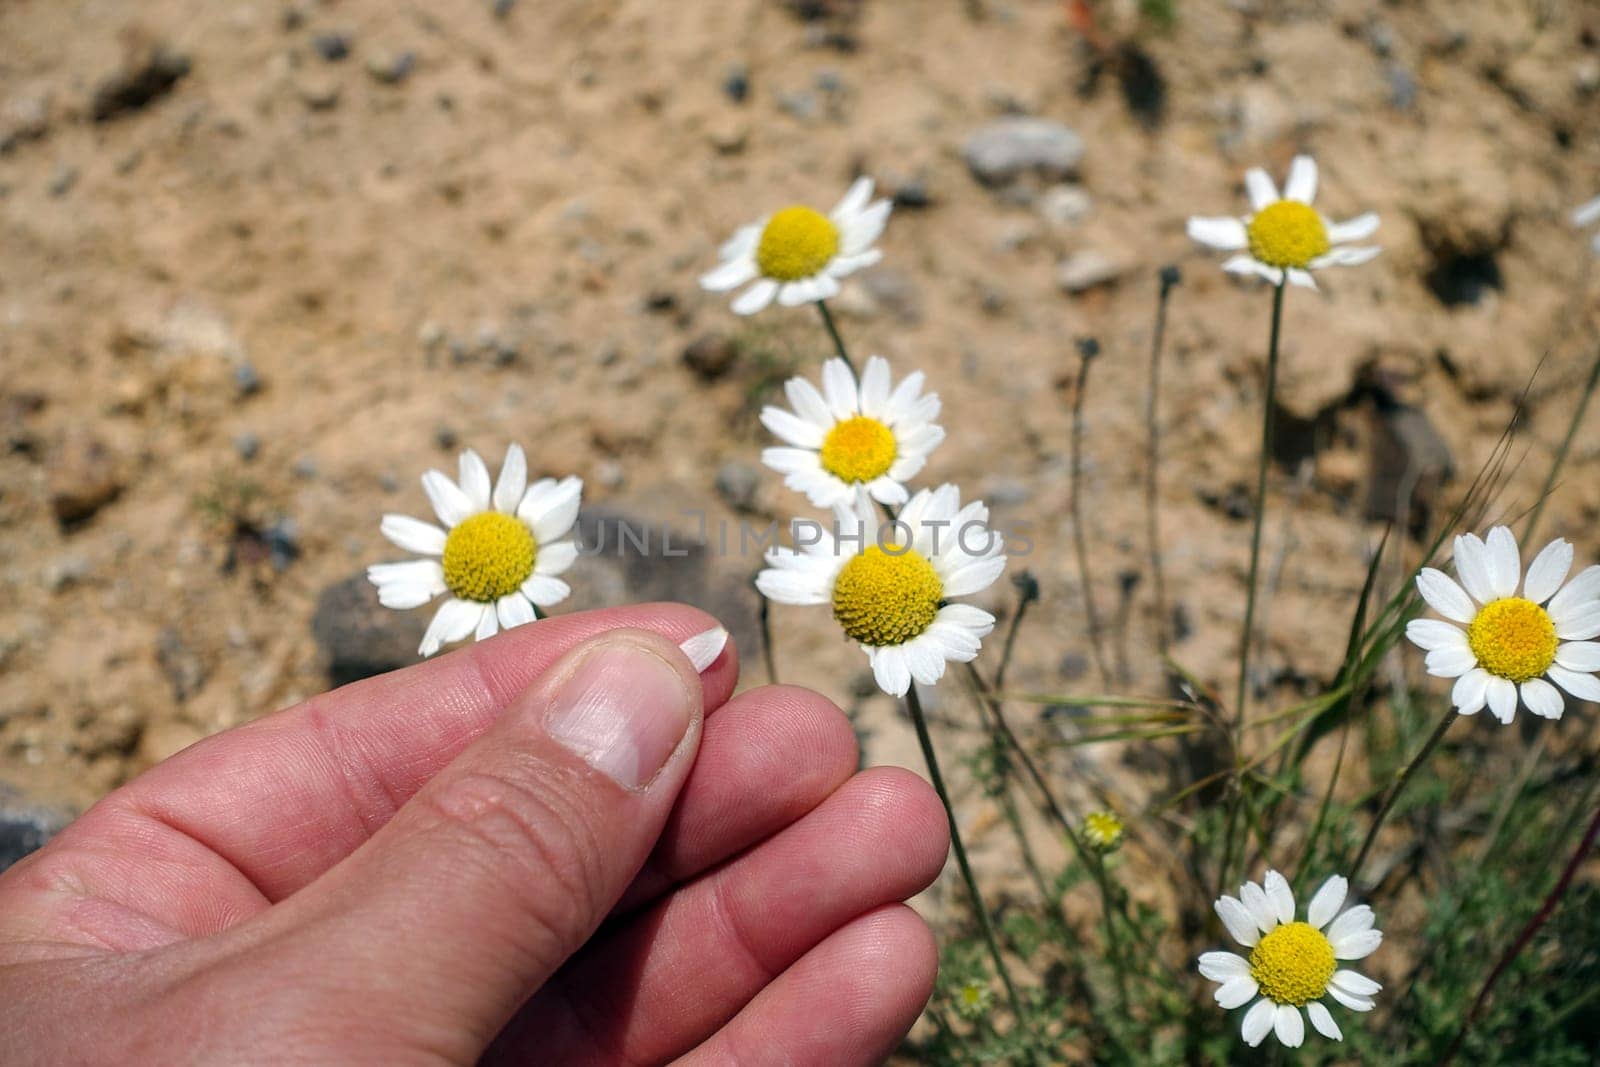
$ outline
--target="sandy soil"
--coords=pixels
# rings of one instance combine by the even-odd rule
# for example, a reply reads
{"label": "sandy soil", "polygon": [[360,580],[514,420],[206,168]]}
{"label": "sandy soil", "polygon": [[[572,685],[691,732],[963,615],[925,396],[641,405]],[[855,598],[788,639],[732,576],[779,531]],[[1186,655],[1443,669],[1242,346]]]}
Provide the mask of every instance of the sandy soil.
{"label": "sandy soil", "polygon": [[[1288,297],[1280,465],[1274,472],[1262,685],[1288,695],[1328,680],[1369,553],[1389,517],[1413,526],[1447,508],[1485,459],[1537,366],[1503,515],[1529,507],[1567,425],[1596,325],[1588,254],[1565,212],[1600,189],[1600,18],[1580,4],[1364,4],[1180,2],[1177,27],[1160,31],[1107,4],[1106,34],[1136,41],[1165,85],[1160,115],[1133,115],[1112,64],[1086,93],[1091,57],[1055,2],[591,3],[438,3],[13,0],[0,11],[0,755],[0,780],[35,802],[72,810],[196,739],[300,699],[370,665],[405,663],[425,617],[382,615],[352,576],[395,553],[377,535],[382,511],[424,512],[417,475],[469,445],[496,456],[518,439],[540,473],[582,475],[596,509],[678,527],[810,513],[773,478],[750,479],[764,435],[752,415],[789,367],[815,368],[827,345],[810,312],[775,310],[743,323],[695,283],[735,225],[792,200],[830,205],[855,173],[870,173],[901,200],[876,267],[837,302],[855,349],[926,369],[944,399],[948,438],[925,474],[990,498],[1001,522],[1030,524],[1043,600],[1023,636],[1012,677],[1021,690],[1098,692],[1072,550],[1067,451],[1081,335],[1101,342],[1084,403],[1086,524],[1097,604],[1111,622],[1119,691],[1159,686],[1143,529],[1144,403],[1158,267],[1179,265],[1164,373],[1161,494],[1169,595],[1183,623],[1172,654],[1204,679],[1227,684],[1239,635],[1269,293],[1225,276],[1182,232],[1186,215],[1243,212],[1242,170],[1312,150],[1324,168],[1319,205],[1336,217],[1380,211],[1382,258]],[[822,613],[779,608],[779,670],[856,710],[872,762],[920,763],[908,730]],[[663,594],[702,600],[731,618],[757,681],[749,558],[710,551],[691,560],[583,561],[574,607]],[[984,186],[962,158],[970,135],[1012,112],[1063,122],[1087,145],[1077,176]],[[1600,558],[1600,435],[1585,426],[1543,523]],[[1007,866],[993,810],[971,798],[976,853]],[[972,728],[960,689],[946,686],[930,703],[951,732]],[[1105,280],[1068,294],[1057,281],[1061,261],[1097,264]],[[694,345],[733,360],[702,375],[681,358]],[[1112,753],[1103,771],[1135,797],[1141,780]]]}

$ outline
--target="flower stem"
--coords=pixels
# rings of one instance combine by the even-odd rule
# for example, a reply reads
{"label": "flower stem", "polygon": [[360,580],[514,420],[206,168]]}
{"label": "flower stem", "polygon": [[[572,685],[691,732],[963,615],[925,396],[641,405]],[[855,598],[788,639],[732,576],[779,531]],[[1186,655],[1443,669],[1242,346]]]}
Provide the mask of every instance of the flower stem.
{"label": "flower stem", "polygon": [[838,358],[842,359],[849,368],[853,377],[859,380],[859,376],[842,338],[838,330],[830,310],[825,301],[820,299],[815,302],[825,326],[833,342]]}
{"label": "flower stem", "polygon": [[1239,656],[1240,662],[1237,692],[1234,713],[1237,726],[1242,727],[1246,717],[1246,705],[1249,689],[1249,659],[1253,638],[1261,539],[1264,522],[1266,486],[1273,444],[1275,413],[1274,405],[1279,355],[1280,325],[1286,283],[1280,282],[1274,292],[1266,371],[1262,436],[1258,466],[1244,624]]}
{"label": "flower stem", "polygon": [[1399,796],[1421,765],[1429,758],[1460,713],[1458,708],[1453,706],[1441,719],[1414,758],[1408,763],[1386,795],[1379,810],[1376,814],[1362,846],[1349,870],[1348,879],[1353,886],[1358,884],[1358,877],[1380,830]]}
{"label": "flower stem", "polygon": [[1576,873],[1600,834],[1600,808],[1597,809],[1583,837],[1562,872],[1556,884],[1543,902],[1539,910],[1524,926],[1516,938],[1495,964],[1451,1044],[1440,1061],[1441,1067],[1451,1062],[1463,1043],[1471,1027],[1476,1021],[1494,987],[1513,961],[1527,946],[1538,931],[1547,922],[1566,893]]}
{"label": "flower stem", "polygon": [[941,772],[917,689],[914,682],[906,692],[906,703],[928,771],[930,780],[945,809],[950,832],[952,850],[976,914],[984,940],[997,972],[1006,990],[1012,1009],[1017,1017],[1019,1027],[1027,1027],[1021,999],[1002,956],[989,913],[983,901],[962,840],[951,800]]}
{"label": "flower stem", "polygon": [[1145,505],[1146,537],[1152,577],[1157,646],[1164,655],[1168,645],[1169,622],[1167,612],[1158,517],[1159,461],[1159,384],[1168,304],[1172,289],[1178,284],[1179,276],[1176,267],[1165,267],[1161,272],[1159,294],[1153,332],[1145,408],[1146,438]]}
{"label": "flower stem", "polygon": [[1092,652],[1103,687],[1111,688],[1112,675],[1104,646],[1103,628],[1094,595],[1087,551],[1087,539],[1082,511],[1080,486],[1082,471],[1083,412],[1091,363],[1098,352],[1098,344],[1090,337],[1079,342],[1080,362],[1072,408],[1069,478],[1069,509],[1071,514],[1076,557],[1085,606],[1085,614]]}

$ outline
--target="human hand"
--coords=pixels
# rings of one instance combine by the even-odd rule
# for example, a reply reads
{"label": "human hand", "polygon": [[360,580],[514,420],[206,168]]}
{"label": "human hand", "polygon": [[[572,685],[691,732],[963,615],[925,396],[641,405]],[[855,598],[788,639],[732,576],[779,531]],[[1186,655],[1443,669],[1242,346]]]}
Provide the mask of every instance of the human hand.
{"label": "human hand", "polygon": [[917,1017],[930,991],[937,962],[929,930],[902,902],[934,880],[945,859],[947,828],[935,794],[910,772],[884,768],[858,773],[855,734],[835,706],[808,690],[773,686],[730,697],[738,670],[732,648],[697,677],[676,644],[716,623],[684,606],[651,604],[543,620],[422,665],[346,687],[196,744],[105,798],[45,847],[0,877],[0,1025],[8,1053],[26,1062],[489,1062],[870,1064],[885,1058]]}

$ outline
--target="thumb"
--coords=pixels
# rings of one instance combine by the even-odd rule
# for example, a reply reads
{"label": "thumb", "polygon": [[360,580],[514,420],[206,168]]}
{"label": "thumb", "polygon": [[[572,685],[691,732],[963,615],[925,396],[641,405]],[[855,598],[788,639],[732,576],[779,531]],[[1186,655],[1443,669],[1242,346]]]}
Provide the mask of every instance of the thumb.
{"label": "thumb", "polygon": [[412,798],[367,844],[290,902],[300,915],[300,941],[335,988],[361,992],[358,1013],[376,1012],[405,1030],[420,1026],[430,1048],[473,1060],[526,999],[591,935],[636,875],[655,843],[698,749],[702,715],[701,681],[685,653],[657,634],[625,629],[600,636],[572,650],[508,708],[494,725]]}

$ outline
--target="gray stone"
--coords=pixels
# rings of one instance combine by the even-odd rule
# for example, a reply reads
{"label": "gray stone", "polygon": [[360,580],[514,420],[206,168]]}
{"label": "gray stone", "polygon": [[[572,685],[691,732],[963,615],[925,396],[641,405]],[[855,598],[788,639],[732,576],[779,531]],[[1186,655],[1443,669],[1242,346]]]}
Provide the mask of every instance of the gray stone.
{"label": "gray stone", "polygon": [[1057,284],[1068,294],[1078,294],[1094,288],[1110,284],[1119,279],[1124,270],[1123,265],[1105,254],[1093,249],[1084,249],[1070,255],[1059,264],[1057,270]]}
{"label": "gray stone", "polygon": [[369,56],[366,66],[368,73],[379,83],[392,86],[401,84],[414,72],[417,62],[416,54],[407,50],[398,53],[380,52]]}
{"label": "gray stone", "polygon": [[697,338],[685,348],[681,357],[685,365],[705,381],[714,381],[726,375],[737,360],[738,348],[727,335],[719,333],[708,333]]}
{"label": "gray stone", "polygon": [[377,590],[362,573],[325,588],[318,597],[311,628],[331,685],[338,686],[419,662],[418,648],[431,613],[431,605],[411,611],[399,611],[383,607],[378,601]]}
{"label": "gray stone", "polygon": [[172,688],[174,699],[181,705],[202,689],[209,678],[209,669],[199,654],[189,645],[175,628],[166,627],[157,638],[156,657],[157,661]]}
{"label": "gray stone", "polygon": [[347,58],[350,52],[351,37],[348,33],[340,31],[318,33],[312,37],[312,46],[321,58],[329,62],[337,62]]}
{"label": "gray stone", "polygon": [[259,454],[260,444],[260,439],[257,434],[250,432],[243,432],[234,438],[234,448],[239,457],[246,461],[253,460]]}
{"label": "gray stone", "polygon": [[249,397],[259,392],[262,386],[262,380],[253,365],[248,362],[242,362],[234,368],[234,382],[237,393],[242,397]]}
{"label": "gray stone", "polygon": [[718,469],[715,480],[715,486],[720,498],[731,508],[743,514],[757,511],[756,502],[764,475],[762,469],[749,462],[735,459],[726,462]]}
{"label": "gray stone", "polygon": [[743,63],[736,63],[729,67],[722,82],[722,91],[733,102],[742,104],[747,100],[750,87],[748,66]]}
{"label": "gray stone", "polygon": [[164,45],[143,43],[137,45],[129,52],[120,68],[100,81],[94,91],[90,105],[90,115],[95,122],[104,122],[144,108],[172,91],[191,69],[187,56],[170,50]]}
{"label": "gray stone", "polygon": [[1035,201],[1035,207],[1046,221],[1058,225],[1072,225],[1085,219],[1093,213],[1093,199],[1082,186],[1073,184],[1059,184],[1046,189]]}
{"label": "gray stone", "polygon": [[40,848],[53,836],[69,823],[72,817],[65,811],[29,802],[17,791],[0,782],[0,872],[8,868],[24,857]]}
{"label": "gray stone", "polygon": [[1048,180],[1060,181],[1075,176],[1086,152],[1085,143],[1075,132],[1060,123],[1038,118],[1012,117],[992,122],[971,136],[964,147],[964,157],[971,172],[983,184],[991,186],[1006,185],[1026,173],[1034,173]]}
{"label": "gray stone", "polygon": [[123,466],[118,457],[105,442],[83,433],[75,433],[65,439],[46,461],[46,481],[52,509],[58,521],[65,527],[84,522],[119,495],[124,487]]}

